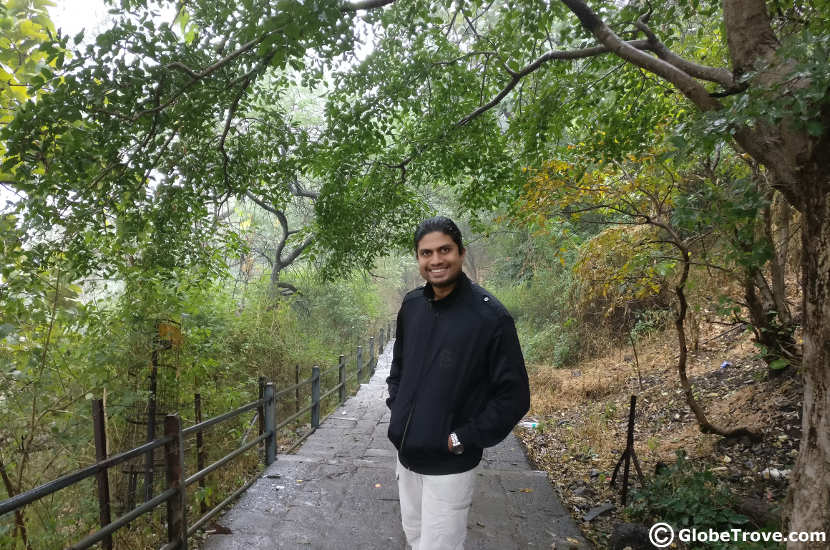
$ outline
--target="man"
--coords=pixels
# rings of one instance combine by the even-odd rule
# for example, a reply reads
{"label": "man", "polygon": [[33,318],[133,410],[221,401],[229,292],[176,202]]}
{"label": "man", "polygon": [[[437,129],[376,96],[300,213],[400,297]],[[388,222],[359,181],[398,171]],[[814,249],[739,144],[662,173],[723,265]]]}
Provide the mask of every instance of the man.
{"label": "man", "polygon": [[421,222],[415,232],[414,245],[420,273],[427,284],[406,294],[398,314],[396,338],[390,375],[387,379],[391,417],[388,436],[398,450],[397,474],[403,530],[412,550],[454,550],[463,548],[468,512],[472,501],[474,470],[481,460],[483,448],[495,445],[504,439],[528,410],[530,401],[528,379],[513,320],[504,307],[481,287],[471,282],[461,270],[465,252],[459,228],[447,217],[434,217]]}

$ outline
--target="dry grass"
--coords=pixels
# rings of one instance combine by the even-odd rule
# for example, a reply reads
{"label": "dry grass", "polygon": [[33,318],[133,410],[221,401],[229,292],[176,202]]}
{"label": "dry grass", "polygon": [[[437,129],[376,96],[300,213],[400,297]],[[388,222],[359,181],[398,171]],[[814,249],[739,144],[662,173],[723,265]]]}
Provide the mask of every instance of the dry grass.
{"label": "dry grass", "polygon": [[[577,405],[592,405],[607,397],[616,395],[629,385],[638,383],[638,378],[656,370],[666,370],[668,358],[663,343],[671,334],[663,333],[647,338],[637,345],[637,360],[629,347],[627,353],[622,353],[618,350],[597,358],[583,361],[578,368],[558,369],[544,365],[530,365],[529,372],[532,397],[531,414],[540,417],[544,417],[566,409],[570,409]],[[639,374],[637,367],[639,361]]]}

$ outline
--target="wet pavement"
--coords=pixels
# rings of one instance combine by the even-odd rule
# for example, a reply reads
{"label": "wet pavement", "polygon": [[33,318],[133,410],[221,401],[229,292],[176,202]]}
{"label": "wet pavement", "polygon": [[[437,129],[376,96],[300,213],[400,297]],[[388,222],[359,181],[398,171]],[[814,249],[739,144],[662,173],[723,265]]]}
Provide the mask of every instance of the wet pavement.
{"label": "wet pavement", "polygon": [[[282,454],[217,522],[228,534],[211,534],[203,545],[203,550],[328,549],[404,549],[406,545],[400,522],[398,495],[394,472],[395,450],[386,437],[390,414],[384,403],[392,346],[390,341],[378,360],[376,372],[368,383],[362,385],[358,393],[336,410],[294,454]],[[590,548],[553,490],[544,472],[531,470],[516,437],[511,434],[504,442],[487,450],[478,471],[477,485],[469,518],[466,550],[502,550],[533,548],[555,549]]]}

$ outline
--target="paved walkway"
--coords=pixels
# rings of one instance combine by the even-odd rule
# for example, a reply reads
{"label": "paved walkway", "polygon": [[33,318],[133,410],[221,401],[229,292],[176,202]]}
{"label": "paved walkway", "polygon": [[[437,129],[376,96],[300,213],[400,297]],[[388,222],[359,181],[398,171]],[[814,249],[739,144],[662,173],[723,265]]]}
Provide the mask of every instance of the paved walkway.
{"label": "paved walkway", "polygon": [[[400,526],[399,505],[394,470],[394,448],[386,437],[389,414],[384,402],[392,348],[391,341],[381,356],[374,376],[357,394],[336,410],[294,455],[283,454],[217,523],[229,530],[229,534],[213,534],[206,540],[204,550],[339,549],[405,549],[405,539]],[[551,549],[590,548],[553,492],[544,472],[531,470],[516,438],[511,434],[504,442],[486,451],[478,473],[477,487],[468,523],[467,550]]]}

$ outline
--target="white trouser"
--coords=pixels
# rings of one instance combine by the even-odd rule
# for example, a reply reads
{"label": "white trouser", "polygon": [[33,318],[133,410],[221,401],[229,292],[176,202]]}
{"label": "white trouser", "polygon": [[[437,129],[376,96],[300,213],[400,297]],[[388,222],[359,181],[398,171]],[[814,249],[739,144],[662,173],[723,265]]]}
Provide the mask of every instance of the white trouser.
{"label": "white trouser", "polygon": [[412,550],[463,550],[467,528],[467,518],[472,499],[475,476],[475,469],[458,474],[436,475],[422,475],[407,469],[397,459],[396,476],[398,484],[403,531]]}

